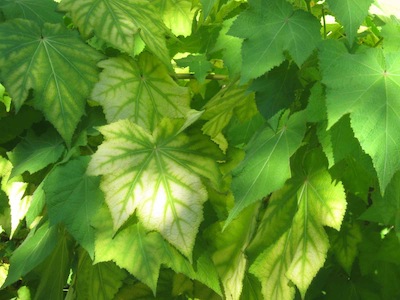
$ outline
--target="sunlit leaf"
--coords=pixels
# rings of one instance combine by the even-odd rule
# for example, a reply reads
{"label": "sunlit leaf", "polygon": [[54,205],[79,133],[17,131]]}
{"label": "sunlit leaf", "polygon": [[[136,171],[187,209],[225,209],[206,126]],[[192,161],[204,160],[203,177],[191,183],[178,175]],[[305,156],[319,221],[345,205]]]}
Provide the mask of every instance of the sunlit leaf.
{"label": "sunlit leaf", "polygon": [[71,14],[73,21],[78,27],[84,36],[89,36],[94,32],[97,36],[111,44],[112,46],[125,52],[132,56],[135,52],[135,36],[139,36],[156,56],[159,57],[164,64],[169,65],[170,61],[169,54],[166,45],[165,38],[166,30],[165,26],[161,20],[158,10],[148,0],[122,0],[118,1],[102,0],[87,0],[83,1],[67,0],[63,0],[58,7],[62,10],[67,11]]}
{"label": "sunlit leaf", "polygon": [[100,80],[96,85],[92,93],[92,98],[102,105],[108,122],[113,122],[122,119],[128,118],[139,125],[153,131],[155,126],[164,116],[168,117],[177,118],[184,117],[190,109],[189,103],[190,101],[189,94],[187,89],[179,86],[172,80],[165,67],[158,62],[152,55],[145,53],[138,58],[138,61],[125,57],[110,58],[110,59],[100,62],[99,66],[104,69],[100,76]]}
{"label": "sunlit leaf", "polygon": [[394,53],[384,53],[379,49],[369,49],[361,53],[349,54],[343,44],[333,42],[326,43],[321,54],[321,65],[323,76],[323,82],[327,88],[328,128],[332,126],[344,115],[350,113],[351,126],[364,151],[371,156],[375,168],[377,172],[382,195],[393,176],[400,168],[400,158],[397,154],[400,150],[400,137],[398,133],[400,129],[400,117],[397,113],[400,109],[400,102],[398,96],[400,92],[400,57]]}
{"label": "sunlit leaf", "polygon": [[193,18],[195,14],[195,8],[193,8],[192,0],[155,0],[154,4],[160,12],[163,20],[166,26],[171,29],[172,33],[178,36],[178,35],[187,36],[191,34],[192,30],[192,26]]}
{"label": "sunlit leaf", "polygon": [[186,256],[190,257],[198,227],[203,218],[202,213],[202,204],[207,200],[207,193],[201,181],[201,176],[207,178],[217,184],[219,180],[219,174],[212,152],[214,148],[211,142],[198,134],[188,137],[184,134],[175,135],[181,124],[166,120],[151,134],[135,124],[127,120],[123,120],[99,128],[100,132],[105,136],[105,141],[94,155],[89,165],[88,172],[94,175],[103,175],[101,186],[112,215],[115,231],[136,211],[139,218],[147,230],[157,230]]}

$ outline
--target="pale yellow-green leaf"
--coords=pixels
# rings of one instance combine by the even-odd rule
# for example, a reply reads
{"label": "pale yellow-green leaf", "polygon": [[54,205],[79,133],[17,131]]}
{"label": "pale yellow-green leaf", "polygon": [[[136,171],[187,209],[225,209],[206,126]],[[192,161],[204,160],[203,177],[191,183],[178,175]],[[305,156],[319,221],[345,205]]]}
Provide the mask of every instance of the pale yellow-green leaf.
{"label": "pale yellow-green leaf", "polygon": [[192,24],[196,9],[192,7],[192,0],[157,0],[153,3],[161,13],[163,20],[167,27],[171,29],[172,33],[176,35],[189,36],[192,31]]}
{"label": "pale yellow-green leaf", "polygon": [[161,19],[158,9],[150,2],[146,0],[121,0],[117,1],[105,0],[63,0],[58,7],[62,10],[70,12],[73,22],[80,30],[83,35],[88,37],[93,33],[116,48],[121,50],[132,56],[135,52],[135,36],[140,35],[140,37],[154,54],[159,57],[164,64],[170,65],[170,60],[165,37],[166,33],[166,29]]}
{"label": "pale yellow-green leaf", "polygon": [[[293,198],[297,200],[297,211],[286,232],[282,234],[278,241],[274,243],[257,258],[256,262],[252,265],[251,271],[261,280],[264,297],[268,299],[294,299],[294,290],[287,287],[290,282],[297,286],[303,298],[314,277],[325,262],[329,246],[328,236],[322,226],[328,226],[339,230],[346,210],[346,203],[344,189],[341,183],[332,182],[330,175],[323,167],[326,163],[324,156],[320,151],[313,151],[293,163],[298,173],[279,191],[274,194],[274,205],[265,212],[268,216],[268,210],[276,211],[280,200],[286,202]],[[287,228],[282,223],[288,220],[270,217],[266,221],[270,223],[271,228],[276,227],[282,229]],[[263,230],[266,239],[271,239],[267,230]],[[286,204],[282,203],[281,207],[285,208]],[[259,241],[263,236],[257,235]],[[252,251],[259,249],[256,245]]]}
{"label": "pale yellow-green leaf", "polygon": [[145,52],[136,60],[124,56],[113,58],[100,62],[99,65],[103,70],[100,76],[100,80],[95,86],[92,93],[92,98],[102,105],[108,122],[113,122],[122,119],[129,119],[141,126],[150,130],[153,130],[155,126],[163,117],[178,118],[185,117],[190,110],[190,100],[188,89],[177,85],[171,78],[166,68],[153,56]]}
{"label": "pale yellow-green leaf", "polygon": [[214,152],[216,147],[201,134],[192,134],[188,136],[179,132],[182,122],[165,119],[152,134],[130,121],[125,119],[99,128],[100,132],[104,135],[105,141],[93,156],[88,168],[89,173],[95,175],[103,175],[101,186],[113,218],[114,230],[118,229],[135,211],[146,229],[159,231],[165,238],[185,255],[190,258],[198,228],[203,218],[202,206],[207,198],[207,192],[202,182],[201,177],[211,181],[215,186],[219,184],[220,176]]}

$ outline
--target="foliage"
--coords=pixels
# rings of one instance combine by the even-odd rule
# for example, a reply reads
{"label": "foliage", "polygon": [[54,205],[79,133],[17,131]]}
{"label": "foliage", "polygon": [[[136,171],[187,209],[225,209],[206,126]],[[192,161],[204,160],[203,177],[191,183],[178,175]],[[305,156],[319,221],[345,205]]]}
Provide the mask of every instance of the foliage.
{"label": "foliage", "polygon": [[400,10],[395,1],[371,0],[159,0],[61,0],[0,0],[0,252],[0,299],[399,299],[400,257],[400,115]]}

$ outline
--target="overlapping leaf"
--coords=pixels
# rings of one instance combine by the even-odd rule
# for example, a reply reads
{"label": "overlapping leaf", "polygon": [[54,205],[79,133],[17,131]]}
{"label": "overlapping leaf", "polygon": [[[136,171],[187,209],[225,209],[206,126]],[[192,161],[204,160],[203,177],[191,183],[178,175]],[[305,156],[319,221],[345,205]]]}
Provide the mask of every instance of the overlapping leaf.
{"label": "overlapping leaf", "polygon": [[257,110],[254,99],[254,94],[247,91],[247,86],[238,86],[233,84],[228,87],[219,91],[204,107],[205,111],[201,118],[208,121],[203,125],[202,129],[204,133],[210,136],[218,143],[222,150],[226,151],[228,144],[222,133],[223,129],[228,125],[232,117],[236,115],[240,121],[244,122],[250,119],[257,113]]}
{"label": "overlapping leaf", "polygon": [[199,225],[202,219],[202,205],[207,198],[207,193],[201,181],[202,176],[217,184],[219,180],[219,172],[212,153],[215,146],[204,137],[195,133],[190,138],[183,134],[177,134],[181,126],[181,122],[173,122],[166,119],[151,135],[142,128],[127,120],[122,120],[100,128],[100,132],[105,136],[105,141],[94,155],[89,165],[88,172],[95,175],[103,175],[101,187],[105,194],[107,203],[111,211],[115,231],[137,210],[137,214],[144,225],[147,229],[158,231],[184,254],[190,257]]}
{"label": "overlapping leaf", "polygon": [[160,58],[164,64],[169,65],[170,61],[169,54],[166,46],[165,37],[166,32],[165,27],[156,8],[148,0],[123,0],[119,1],[101,0],[89,0],[83,1],[67,0],[63,0],[60,4],[59,8],[70,12],[74,23],[78,26],[81,32],[85,36],[89,36],[94,32],[96,35],[110,44],[114,47],[132,55],[136,52],[135,47],[135,41],[139,35],[153,53]]}
{"label": "overlapping leaf", "polygon": [[305,132],[305,115],[302,111],[293,115],[289,118],[283,117],[277,130],[275,131],[268,127],[262,130],[247,146],[246,156],[242,163],[235,169],[232,184],[232,189],[234,193],[236,203],[234,207],[231,211],[226,223],[227,224],[237,216],[243,208],[261,199],[276,190],[282,187],[291,174],[289,160],[292,154],[299,148]]}
{"label": "overlapping leaf", "polygon": [[62,25],[44,24],[42,29],[35,23],[30,21],[19,19],[0,24],[0,38],[2,42],[0,46],[0,61],[1,75],[5,86],[13,100],[15,107],[19,110],[28,96],[30,90],[32,89],[35,97],[34,105],[43,112],[46,117],[55,127],[68,144],[70,143],[73,132],[84,111],[85,101],[93,85],[97,80],[98,70],[96,63],[102,56],[83,43],[75,33],[67,30]]}
{"label": "overlapping leaf", "polygon": [[122,280],[126,277],[127,273],[113,262],[103,262],[92,265],[93,263],[89,255],[83,251],[80,251],[79,259],[76,274],[76,295],[78,300],[82,299],[90,299],[105,300],[112,299],[122,285]]}
{"label": "overlapping leaf", "polygon": [[[298,204],[298,209],[292,221],[291,226],[281,237],[261,254],[251,268],[251,272],[259,278],[262,284],[264,299],[294,299],[295,289],[290,285],[290,280],[298,287],[303,298],[312,280],[324,263],[329,246],[328,238],[323,226],[329,226],[339,231],[346,208],[345,194],[342,185],[333,183],[328,172],[322,167],[325,163],[322,153],[314,152],[305,158],[304,169],[288,183],[288,186],[279,191],[273,201],[284,201],[294,197]],[[270,224],[272,229],[281,218],[275,218],[274,224]]]}
{"label": "overlapping leaf", "polygon": [[358,29],[368,14],[368,10],[370,6],[374,1],[372,0],[327,0],[329,7],[340,22],[344,27],[346,34],[351,46],[353,43]]}
{"label": "overlapping leaf", "polygon": [[255,214],[254,216],[255,207],[253,206],[243,212],[237,220],[233,221],[227,229],[223,233],[221,224],[216,224],[210,228],[207,234],[210,241],[216,249],[213,255],[213,260],[222,282],[224,289],[225,299],[234,300],[239,299],[242,291],[244,277],[246,272],[247,260],[244,250],[247,246],[254,230]]}
{"label": "overlapping leaf", "polygon": [[397,154],[400,150],[400,137],[398,133],[400,129],[400,100],[398,96],[400,92],[400,56],[394,53],[385,53],[378,49],[369,49],[361,53],[348,54],[344,46],[332,41],[332,43],[326,43],[321,54],[321,66],[323,74],[323,82],[327,87],[328,128],[332,126],[344,115],[350,113],[351,125],[357,138],[365,152],[370,155],[378,175],[381,190],[383,194],[394,173],[400,169],[400,158]]}
{"label": "overlapping leaf", "polygon": [[249,79],[258,77],[281,63],[285,59],[284,52],[287,50],[299,67],[308,57],[316,47],[320,39],[320,25],[317,19],[307,12],[300,10],[293,10],[293,8],[286,0],[260,0],[249,1],[250,8],[244,12],[240,14],[229,30],[228,34],[245,39],[243,43],[242,52],[243,65],[242,68],[242,82],[248,81]]}
{"label": "overlapping leaf", "polygon": [[152,131],[156,124],[165,116],[173,118],[178,118],[186,116],[190,108],[189,104],[190,100],[187,89],[179,86],[172,80],[165,67],[158,62],[153,56],[145,53],[139,57],[138,61],[125,57],[112,58],[102,62],[98,65],[104,69],[100,76],[100,80],[96,85],[92,93],[92,98],[97,101],[103,106],[106,117],[109,122],[113,122],[122,119],[128,118],[134,122]]}
{"label": "overlapping leaf", "polygon": [[53,129],[38,138],[33,132],[29,132],[27,136],[14,148],[12,152],[8,152],[8,157],[13,165],[13,169],[10,177],[22,174],[25,171],[29,171],[31,174],[42,169],[48,165],[57,161],[60,157],[65,149],[63,141],[57,133]]}
{"label": "overlapping leaf", "polygon": [[58,167],[48,175],[44,183],[43,189],[45,193],[50,222],[54,224],[61,222],[64,223],[70,234],[87,250],[92,258],[94,254],[94,233],[91,224],[91,220],[103,202],[103,195],[99,187],[100,177],[86,176],[86,169],[89,161],[89,157],[82,157],[79,159],[70,161],[66,164]]}

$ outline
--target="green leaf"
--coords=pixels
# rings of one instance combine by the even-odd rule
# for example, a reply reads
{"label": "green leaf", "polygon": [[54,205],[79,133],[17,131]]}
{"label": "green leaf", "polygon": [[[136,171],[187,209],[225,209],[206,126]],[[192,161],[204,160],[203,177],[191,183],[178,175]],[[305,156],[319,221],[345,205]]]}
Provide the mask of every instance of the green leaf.
{"label": "green leaf", "polygon": [[358,244],[362,241],[362,236],[360,226],[357,222],[352,224],[348,223],[344,223],[342,227],[340,232],[332,231],[330,235],[330,243],[332,246],[331,248],[340,264],[345,270],[350,277],[351,271],[353,263],[358,254]]}
{"label": "green leaf", "polygon": [[93,222],[96,234],[95,245],[95,263],[114,261],[118,266],[127,270],[141,281],[150,287],[154,294],[155,294],[159,272],[163,257],[163,253],[162,246],[164,241],[158,233],[154,232],[150,233],[146,233],[142,226],[138,223],[127,227],[120,231],[114,236],[112,224],[109,211],[104,206],[97,215]]}
{"label": "green leaf", "polygon": [[139,125],[152,131],[156,125],[165,116],[173,118],[180,118],[186,116],[191,107],[189,105],[190,101],[189,94],[187,89],[179,86],[172,80],[165,67],[158,62],[154,57],[147,53],[145,53],[139,57],[138,61],[125,57],[121,57],[113,58],[100,62],[99,66],[104,69],[100,76],[100,80],[96,85],[92,93],[92,98],[102,105],[108,122],[113,122],[122,119],[128,118]]}
{"label": "green leaf", "polygon": [[349,42],[351,46],[352,45],[357,34],[357,31],[364,20],[368,14],[368,10],[371,5],[374,1],[372,0],[327,0],[327,3],[330,9],[334,14],[335,16],[343,26]]}
{"label": "green leaf", "polygon": [[105,141],[94,155],[88,169],[89,174],[96,175],[104,175],[100,186],[104,193],[113,218],[114,230],[118,229],[136,210],[139,218],[147,230],[158,230],[162,235],[186,256],[190,257],[199,225],[203,218],[202,213],[202,204],[207,200],[207,193],[201,181],[201,176],[210,180],[215,184],[219,184],[219,172],[214,157],[215,146],[200,134],[193,134],[190,138],[184,134],[176,134],[182,124],[166,120],[156,129],[152,135],[137,125],[127,120],[122,120],[99,128],[100,132],[104,135]]}
{"label": "green leaf", "polygon": [[[218,138],[218,136],[222,134],[223,129],[228,125],[233,116],[236,116],[240,121],[244,122],[250,119],[257,113],[257,109],[255,105],[254,94],[247,91],[247,86],[237,86],[235,83],[225,88],[222,88],[214,97],[209,100],[203,108],[205,111],[201,118],[208,121],[203,125],[202,130],[205,134],[209,135],[213,140]],[[228,144],[223,136],[223,141],[221,142],[216,141],[222,150],[226,151]]]}
{"label": "green leaf", "polygon": [[295,92],[301,86],[297,76],[298,68],[295,64],[292,64],[286,61],[279,66],[273,69],[265,75],[253,81],[249,89],[255,92],[257,105],[260,112],[264,118],[268,119],[275,115],[278,112],[283,109],[289,108],[290,104],[295,101]]}
{"label": "green leaf", "polygon": [[320,25],[317,19],[307,12],[300,10],[293,10],[292,6],[284,0],[251,0],[249,9],[240,14],[229,30],[228,34],[244,39],[242,50],[242,57],[243,61],[241,82],[246,82],[250,79],[259,77],[259,76],[277,66],[285,59],[284,52],[287,51],[299,67],[307,59],[320,41]]}
{"label": "green leaf", "polygon": [[253,206],[249,207],[222,232],[222,227],[220,223],[218,223],[208,229],[207,234],[209,241],[216,249],[214,252],[212,257],[224,287],[225,299],[235,300],[240,298],[242,292],[243,282],[247,265],[247,258],[243,251],[247,246],[254,230],[255,220],[255,210],[257,207]]}
{"label": "green leaf", "polygon": [[219,0],[200,0],[202,7],[203,12],[203,16],[204,20],[208,17],[211,11],[214,6],[218,1]]}
{"label": "green leaf", "polygon": [[22,276],[29,272],[38,265],[53,251],[58,239],[58,231],[57,227],[49,227],[47,222],[40,227],[36,230],[31,232],[21,245],[14,251],[10,261],[10,266],[7,278],[2,287],[3,288],[15,282]]}
{"label": "green leaf", "polygon": [[166,29],[160,17],[157,9],[147,0],[123,0],[119,1],[99,0],[78,1],[72,0],[63,0],[58,7],[62,10],[70,12],[73,21],[84,36],[89,37],[93,32],[99,37],[104,40],[117,49],[123,51],[132,56],[135,52],[135,42],[138,36],[143,40],[151,51],[166,65],[170,65],[170,60],[168,51],[165,40]]}
{"label": "green leaf", "polygon": [[38,137],[33,131],[29,131],[26,137],[10,152],[8,152],[8,156],[13,167],[10,177],[13,177],[21,174],[26,171],[32,173],[36,172],[57,161],[65,150],[65,147],[61,138],[54,130],[50,130]]}
{"label": "green leaf", "polygon": [[114,299],[114,296],[122,285],[122,281],[126,276],[126,272],[120,268],[113,262],[103,262],[94,264],[87,253],[83,251],[80,251],[78,265],[76,273],[75,282],[77,300],[93,299],[102,300]]}
{"label": "green leaf", "polygon": [[17,110],[19,110],[27,98],[30,89],[34,89],[34,106],[43,112],[46,117],[55,127],[68,144],[71,142],[72,135],[84,111],[85,101],[93,85],[97,80],[98,71],[96,63],[101,57],[101,55],[83,43],[75,33],[67,30],[63,26],[45,23],[41,29],[35,22],[18,19],[0,24],[0,38],[2,42],[0,46],[0,67],[2,71],[1,75],[4,81],[4,85],[10,95]]}
{"label": "green leaf", "polygon": [[306,130],[306,122],[304,112],[294,114],[287,119],[284,115],[276,132],[269,127],[264,128],[247,146],[245,159],[242,162],[234,171],[233,175],[232,188],[235,198],[235,205],[226,221],[226,226],[239,214],[242,209],[251,204],[262,199],[265,196],[282,187],[291,174],[289,160],[291,156],[300,146]]}
{"label": "green leaf", "polygon": [[333,183],[328,172],[323,168],[325,161],[322,153],[318,151],[301,158],[301,165],[298,165],[298,173],[288,183],[288,187],[282,189],[281,198],[274,201],[285,201],[293,197],[298,204],[298,209],[292,221],[291,226],[280,238],[262,253],[249,270],[260,279],[265,299],[294,299],[294,289],[290,285],[290,280],[298,287],[303,298],[312,280],[324,263],[329,246],[328,238],[322,226],[329,226],[339,231],[346,208],[345,194],[342,185]]}
{"label": "green leaf", "polygon": [[196,53],[198,54],[192,54],[180,59],[177,59],[176,62],[179,67],[189,67],[190,72],[193,72],[195,77],[201,84],[205,82],[206,77],[209,72],[211,71],[212,65],[208,60],[205,54],[200,54]]}
{"label": "green leaf", "polygon": [[153,3],[161,13],[162,19],[167,27],[171,29],[172,33],[176,35],[189,36],[192,31],[192,22],[195,14],[195,10],[192,6],[192,0],[158,0]]}
{"label": "green leaf", "polygon": [[70,266],[73,256],[74,241],[69,236],[64,234],[64,237],[60,238],[55,248],[49,257],[44,261],[41,264],[33,273],[40,278],[40,282],[34,295],[34,300],[49,299],[60,300],[64,300],[64,292],[63,290],[67,283],[68,276],[70,273]]}
{"label": "green leaf", "polygon": [[70,161],[64,165],[59,166],[46,178],[43,188],[46,198],[50,224],[64,223],[68,231],[79,243],[82,247],[86,249],[92,258],[94,254],[94,232],[91,226],[91,220],[103,202],[104,197],[99,187],[100,177],[86,176],[86,169],[90,159],[89,157],[81,157],[78,159]]}
{"label": "green leaf", "polygon": [[226,20],[222,24],[222,28],[219,33],[219,35],[214,46],[213,51],[223,50],[223,57],[224,63],[227,67],[231,75],[236,75],[240,73],[242,62],[241,52],[242,44],[243,40],[233,36],[227,34],[234,21],[236,20],[236,17]]}
{"label": "green leaf", "polygon": [[3,12],[7,20],[18,18],[22,18],[32,20],[40,24],[47,23],[60,23],[63,19],[63,15],[57,12],[56,13],[57,4],[55,1],[45,0],[3,0],[1,4],[0,3],[0,8]]}
{"label": "green leaf", "polygon": [[363,52],[349,55],[342,44],[332,42],[326,43],[320,56],[323,76],[323,82],[327,87],[328,129],[344,115],[350,113],[351,124],[355,135],[364,151],[371,156],[373,163],[378,175],[382,195],[395,172],[400,169],[400,158],[397,154],[400,150],[400,137],[398,133],[400,129],[400,117],[397,113],[400,109],[400,102],[397,96],[400,92],[400,58],[397,54],[391,53],[384,54],[381,49],[369,49]]}

